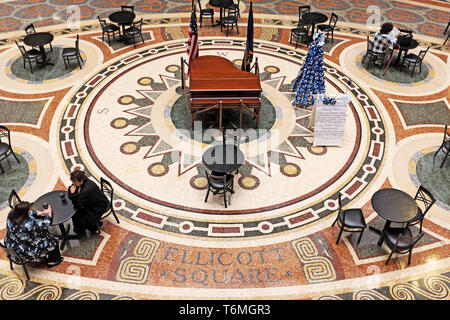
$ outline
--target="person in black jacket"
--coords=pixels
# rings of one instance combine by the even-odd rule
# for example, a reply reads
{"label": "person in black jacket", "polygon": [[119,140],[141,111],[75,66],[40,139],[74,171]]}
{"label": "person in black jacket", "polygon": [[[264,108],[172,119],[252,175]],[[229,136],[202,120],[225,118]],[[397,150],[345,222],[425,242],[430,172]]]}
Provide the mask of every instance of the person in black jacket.
{"label": "person in black jacket", "polygon": [[68,189],[69,197],[72,201],[74,207],[76,211],[72,219],[75,233],[80,236],[85,235],[85,231],[86,229],[93,233],[97,232],[99,227],[102,224],[100,220],[101,216],[107,209],[109,203],[108,199],[99,188],[96,183],[90,180],[82,170],[74,170],[70,175],[70,179],[73,184]]}

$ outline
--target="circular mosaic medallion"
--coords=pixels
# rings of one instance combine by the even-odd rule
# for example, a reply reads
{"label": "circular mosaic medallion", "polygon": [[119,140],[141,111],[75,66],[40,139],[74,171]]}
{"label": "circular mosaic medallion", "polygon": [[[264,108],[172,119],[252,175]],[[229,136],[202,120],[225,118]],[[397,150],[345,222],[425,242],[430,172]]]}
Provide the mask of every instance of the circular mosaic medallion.
{"label": "circular mosaic medallion", "polygon": [[190,184],[194,189],[201,190],[207,189],[208,185],[208,183],[207,179],[203,176],[199,175],[194,175],[190,180]]}
{"label": "circular mosaic medallion", "polygon": [[251,175],[252,176],[242,176],[238,179],[238,183],[241,188],[248,190],[253,190],[257,188],[260,184],[260,183],[259,179],[255,176]]}
{"label": "circular mosaic medallion", "polygon": [[162,163],[158,162],[156,163],[154,163],[148,167],[148,172],[151,176],[158,177],[164,176],[168,171],[169,170],[168,166]]}
{"label": "circular mosaic medallion", "polygon": [[[102,69],[75,92],[71,103],[66,106],[71,112],[62,112],[59,131],[62,127],[73,126],[75,131],[59,133],[59,145],[68,171],[75,165],[84,167],[94,177],[104,176],[116,184],[115,193],[126,202],[120,211],[136,223],[150,225],[165,232],[189,231],[187,235],[197,237],[222,237],[215,230],[224,230],[210,226],[231,223],[216,217],[233,215],[232,233],[226,237],[251,236],[280,233],[303,227],[335,212],[328,205],[337,199],[337,191],[343,194],[343,205],[349,202],[371,184],[383,161],[386,129],[381,114],[368,94],[355,81],[349,90],[354,100],[349,105],[345,131],[345,142],[341,148],[315,148],[311,146],[313,133],[308,127],[311,111],[292,107],[291,102],[294,94],[290,92],[290,85],[301,67],[304,54],[279,46],[276,55],[256,41],[260,70],[266,70],[265,77],[261,82],[263,104],[269,106],[263,113],[266,123],[261,119],[257,128],[251,120],[245,130],[246,139],[238,145],[245,157],[230,205],[225,209],[222,201],[204,201],[206,181],[199,174],[204,168],[201,157],[208,146],[222,142],[214,140],[215,124],[204,126],[198,131],[193,130],[180,90],[181,83],[177,64],[185,53],[182,49],[172,49],[163,45],[134,53],[133,59],[121,59]],[[327,94],[336,94],[345,90],[346,74],[325,64]],[[242,61],[242,43],[231,39],[229,46],[201,48],[204,55],[224,52],[227,59],[234,62]],[[302,180],[311,182],[298,189],[298,180],[293,178],[301,173]],[[258,196],[249,201],[246,194],[258,188]],[[236,124],[231,113],[223,115],[232,127]],[[136,216],[136,208],[144,208],[139,214],[149,215],[148,219]],[[145,75],[152,69],[153,82]],[[157,226],[146,221],[161,221]],[[150,217],[152,212],[158,212],[158,217]],[[191,228],[185,230],[186,222],[190,222]],[[208,215],[215,215],[215,219],[211,221]],[[321,168],[321,174],[317,176],[317,168]]]}
{"label": "circular mosaic medallion", "polygon": [[280,167],[280,169],[281,173],[289,177],[294,177],[299,175],[301,171],[300,167],[294,163],[288,163]]}

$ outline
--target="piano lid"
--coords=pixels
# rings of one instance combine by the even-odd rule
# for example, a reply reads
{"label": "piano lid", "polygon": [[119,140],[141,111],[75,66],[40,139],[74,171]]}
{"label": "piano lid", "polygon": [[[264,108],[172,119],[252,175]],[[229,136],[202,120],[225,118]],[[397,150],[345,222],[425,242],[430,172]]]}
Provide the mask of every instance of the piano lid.
{"label": "piano lid", "polygon": [[262,91],[259,78],[259,75],[237,69],[232,62],[225,58],[217,56],[208,56],[199,56],[191,62],[190,80],[190,91],[195,91],[200,90],[207,91],[212,90],[216,91],[229,90],[234,90],[238,91],[245,90],[251,90]]}

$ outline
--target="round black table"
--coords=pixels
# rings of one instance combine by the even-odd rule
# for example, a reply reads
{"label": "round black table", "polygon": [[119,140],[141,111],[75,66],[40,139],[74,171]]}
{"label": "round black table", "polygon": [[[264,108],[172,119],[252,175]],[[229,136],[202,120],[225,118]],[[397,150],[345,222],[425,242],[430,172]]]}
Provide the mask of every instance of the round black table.
{"label": "round black table", "polygon": [[232,0],[210,0],[209,3],[212,7],[220,8],[220,19],[218,20],[216,25],[220,25],[222,21],[223,11],[223,9],[228,7],[234,3],[234,1]]}
{"label": "round black table", "polygon": [[318,24],[326,22],[328,19],[328,17],[324,14],[317,12],[312,12],[304,14],[303,13],[302,20],[303,20],[307,23],[312,25],[312,31],[311,36],[314,36],[315,25]]}
{"label": "round black table", "polygon": [[109,15],[109,20],[121,26],[122,26],[122,35],[125,34],[125,26],[128,25],[132,24],[133,21],[136,16],[134,12],[128,11],[116,11],[118,12],[114,12]]}
{"label": "round black table", "polygon": [[[416,217],[418,210],[418,206],[413,197],[401,190],[390,188],[378,190],[372,197],[371,202],[372,206],[379,216],[385,219],[386,221],[383,229],[389,228],[392,222],[399,223],[408,223]],[[380,246],[383,241],[383,232],[373,227],[368,227],[372,230],[381,234],[378,244]]]}
{"label": "round black table", "polygon": [[54,37],[50,32],[40,32],[32,34],[28,34],[23,40],[26,45],[33,47],[39,47],[40,50],[43,57],[43,63],[40,63],[41,67],[45,67],[45,65],[53,65],[55,64],[48,62],[51,60],[49,59],[47,60],[46,54],[45,52],[44,45],[51,43],[53,41]]}
{"label": "round black table", "polygon": [[406,46],[404,45],[399,47],[399,51],[395,64],[398,65],[400,64],[400,60],[402,55],[402,52],[404,56],[405,55],[407,54],[408,50],[413,49],[415,49],[418,45],[418,41],[414,39],[411,39],[410,43]]}
{"label": "round black table", "polygon": [[205,151],[202,157],[202,160],[206,167],[212,171],[220,173],[227,173],[232,172],[237,170],[241,167],[245,160],[243,152],[236,146],[232,144],[219,144],[221,145],[216,145],[209,148]]}
{"label": "round black table", "polygon": [[[68,197],[68,192],[64,190],[55,190],[47,193],[39,197],[33,204],[32,208],[39,211],[43,211],[43,202],[47,203],[51,206],[52,210],[52,220],[51,225],[54,226],[58,225],[61,231],[62,236],[63,240],[61,244],[61,250],[64,250],[65,241],[71,239],[78,239],[78,236],[69,236],[68,233],[70,229],[70,224],[67,231],[64,226],[64,222],[68,221],[75,214],[75,210],[73,206],[72,202]],[[64,202],[60,195],[62,192],[64,195]]]}

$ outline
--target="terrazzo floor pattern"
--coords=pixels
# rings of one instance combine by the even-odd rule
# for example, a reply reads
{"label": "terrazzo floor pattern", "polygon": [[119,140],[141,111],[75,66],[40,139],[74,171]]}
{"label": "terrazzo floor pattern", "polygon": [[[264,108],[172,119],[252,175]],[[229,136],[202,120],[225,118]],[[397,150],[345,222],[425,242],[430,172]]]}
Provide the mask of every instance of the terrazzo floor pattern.
{"label": "terrazzo floor pattern", "polygon": [[[86,59],[81,71],[77,66],[65,75],[35,83],[14,74],[11,65],[19,57],[16,48],[9,43],[0,47],[1,102],[23,108],[25,102],[33,106],[30,113],[0,115],[0,121],[10,127],[15,148],[28,162],[29,178],[15,187],[23,199],[33,201],[43,192],[68,188],[68,173],[76,167],[83,169],[96,181],[104,177],[112,182],[115,190],[114,207],[120,219],[119,225],[111,216],[106,219],[101,234],[74,241],[63,251],[64,263],[51,269],[41,266],[29,267],[31,280],[27,281],[18,265],[11,272],[5,253],[0,253],[0,299],[364,299],[449,299],[450,264],[449,251],[449,199],[433,206],[423,224],[424,237],[414,250],[411,264],[407,266],[407,255],[394,255],[389,264],[385,265],[390,250],[384,245],[378,248],[376,235],[367,229],[357,247],[357,234],[344,233],[339,244],[335,244],[339,229],[331,226],[336,216],[338,192],[342,192],[344,207],[362,207],[367,224],[381,228],[384,222],[371,207],[370,197],[380,188],[395,187],[414,195],[419,182],[415,171],[419,152],[428,153],[441,143],[444,123],[449,123],[448,78],[448,51],[440,45],[440,39],[421,39],[421,46],[433,45],[426,59],[428,74],[425,79],[399,85],[372,75],[360,65],[365,48],[365,32],[343,24],[335,34],[337,40],[325,52],[326,94],[347,93],[350,97],[343,147],[312,147],[313,132],[309,126],[312,110],[293,107],[290,89],[307,53],[305,45],[296,50],[289,42],[289,27],[255,14],[255,54],[258,58],[263,95],[274,114],[270,131],[241,145],[246,161],[235,178],[235,192],[226,210],[220,197],[211,196],[205,204],[205,176],[201,156],[208,144],[176,134],[180,123],[171,119],[171,110],[180,97],[180,57],[186,57],[188,14],[179,14],[180,21],[171,22],[155,18],[145,24],[146,41],[133,48],[103,43],[97,26],[86,23],[81,30],[58,29],[53,46],[72,44],[78,32]],[[200,55],[221,55],[239,67],[245,44],[245,23],[240,34],[225,38],[218,28],[204,27],[200,29]],[[428,108],[426,122],[412,115],[421,107]],[[8,208],[1,206],[0,225],[4,226]],[[0,238],[6,235],[2,226]]]}

